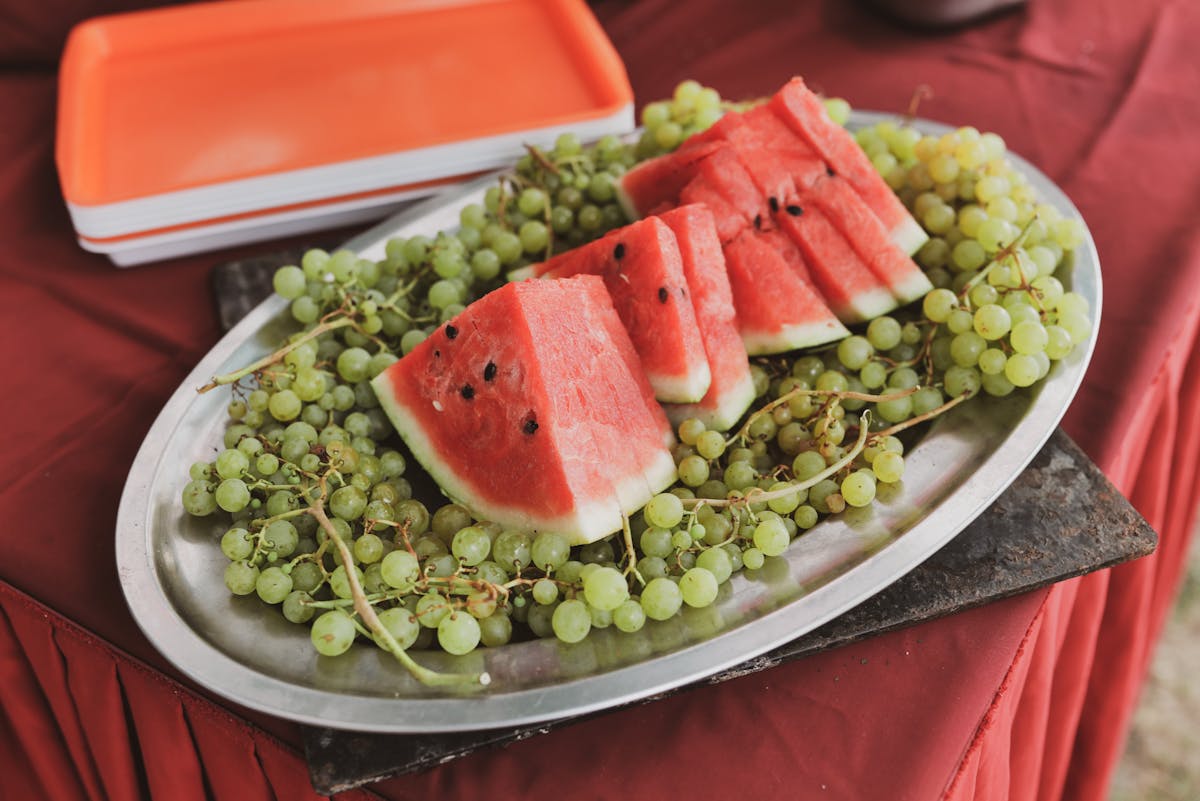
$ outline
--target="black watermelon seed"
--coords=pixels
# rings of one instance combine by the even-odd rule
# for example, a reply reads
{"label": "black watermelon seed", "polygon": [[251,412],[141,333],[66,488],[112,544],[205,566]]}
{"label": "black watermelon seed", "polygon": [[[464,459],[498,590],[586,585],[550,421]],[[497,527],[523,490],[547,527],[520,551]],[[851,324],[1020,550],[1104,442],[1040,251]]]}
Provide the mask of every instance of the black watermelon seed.
{"label": "black watermelon seed", "polygon": [[799,216],[803,214],[803,210],[801,206],[793,204],[789,204],[785,209],[788,214],[792,216]]}
{"label": "black watermelon seed", "polygon": [[626,250],[624,243],[618,243],[615,247],[613,253],[614,258],[618,260],[622,259],[624,257]]}
{"label": "black watermelon seed", "polygon": [[485,367],[483,373],[484,380],[489,382],[495,379],[497,368],[494,362],[489,361]]}
{"label": "black watermelon seed", "polygon": [[531,417],[525,421],[522,429],[524,433],[530,435],[534,434],[539,427],[538,423]]}
{"label": "black watermelon seed", "polygon": [[465,400],[472,400],[475,394],[475,390],[471,384],[464,384],[461,389],[460,392],[462,396]]}
{"label": "black watermelon seed", "polygon": [[447,338],[452,340],[456,338],[459,332],[457,328],[450,324],[446,324],[445,331]]}
{"label": "black watermelon seed", "polygon": [[753,221],[756,230],[762,230],[762,214],[756,214]]}
{"label": "black watermelon seed", "polygon": [[768,200],[771,212],[778,212],[780,206],[779,202],[777,198],[771,195]]}
{"label": "black watermelon seed", "polygon": [[658,298],[660,302],[665,304],[668,300],[669,296],[668,290],[664,287],[660,287],[658,290]]}
{"label": "black watermelon seed", "polygon": [[435,349],[434,353],[434,357],[439,359],[441,355],[440,350]]}
{"label": "black watermelon seed", "polygon": [[831,166],[826,166],[826,175],[833,178],[836,174],[835,170]]}

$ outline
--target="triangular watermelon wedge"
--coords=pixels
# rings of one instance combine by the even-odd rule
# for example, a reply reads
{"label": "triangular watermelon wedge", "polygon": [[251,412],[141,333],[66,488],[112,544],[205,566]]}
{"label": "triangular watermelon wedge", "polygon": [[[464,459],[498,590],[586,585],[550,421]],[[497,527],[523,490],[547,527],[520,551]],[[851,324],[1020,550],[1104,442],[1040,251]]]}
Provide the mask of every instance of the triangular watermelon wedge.
{"label": "triangular watermelon wedge", "polygon": [[475,515],[510,527],[562,533],[573,543],[590,542],[622,528],[622,514],[630,514],[676,480],[676,466],[665,443],[671,439],[670,427],[636,364],[632,345],[599,277],[582,276],[558,281],[529,281],[505,285],[475,302],[372,381],[381,405],[414,455],[448,496],[466,505]]}
{"label": "triangular watermelon wedge", "polygon": [[[771,215],[766,200],[741,162],[732,146],[722,143],[705,157],[693,164],[694,178],[679,193],[680,205],[697,202],[708,202],[709,192],[716,191],[741,219],[743,226],[761,230],[764,225],[771,227]],[[734,226],[734,221],[724,219],[719,225],[725,241],[731,238],[727,234]]]}
{"label": "triangular watermelon wedge", "polygon": [[848,323],[862,322],[887,313],[899,304],[888,288],[867,266],[821,209],[812,205],[801,205],[799,199],[793,198],[784,203],[775,217],[779,227],[801,251],[814,283],[839,319]]}
{"label": "triangular watermelon wedge", "polygon": [[801,202],[806,205],[819,207],[830,219],[870,269],[888,288],[901,304],[906,304],[924,296],[933,286],[921,268],[896,245],[878,218],[840,175],[823,178],[813,184],[803,196]]}
{"label": "triangular watermelon wedge", "polygon": [[704,205],[693,203],[662,214],[659,218],[673,230],[679,246],[684,268],[712,377],[708,392],[700,402],[692,404],[667,404],[664,409],[675,426],[689,417],[700,419],[708,428],[723,431],[731,429],[752,404],[756,396],[745,346],[741,338],[725,262],[712,212]]}
{"label": "triangular watermelon wedge", "polygon": [[693,142],[688,144],[673,152],[644,161],[627,171],[614,184],[618,201],[629,218],[636,219],[645,216],[664,203],[674,205],[683,186],[691,180],[694,174],[693,165],[720,146],[719,142]]}
{"label": "triangular watermelon wedge", "polygon": [[792,79],[772,97],[769,106],[792,130],[807,142],[818,155],[839,175],[843,176],[877,216],[897,246],[907,254],[915,253],[928,237],[883,179],[848,131],[830,119],[820,99],[798,77]]}
{"label": "triangular watermelon wedge", "polygon": [[845,338],[849,333],[822,298],[757,232],[747,229],[724,246],[726,265],[740,332],[748,353],[752,355],[779,353]]}
{"label": "triangular watermelon wedge", "polygon": [[656,397],[662,402],[685,403],[699,402],[708,391],[711,375],[684,274],[679,248],[671,229],[658,219],[651,216],[611,232],[600,239],[563,253],[531,268],[535,276],[561,278],[582,274],[596,274],[602,277],[637,352]]}

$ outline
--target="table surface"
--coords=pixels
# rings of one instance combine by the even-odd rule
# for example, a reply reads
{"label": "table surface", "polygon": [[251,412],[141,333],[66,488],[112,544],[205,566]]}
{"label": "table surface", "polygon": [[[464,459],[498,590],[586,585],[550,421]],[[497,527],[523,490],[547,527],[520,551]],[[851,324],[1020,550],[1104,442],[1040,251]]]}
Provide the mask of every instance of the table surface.
{"label": "table surface", "polygon": [[[969,26],[934,32],[903,27],[854,2],[597,1],[591,5],[627,65],[639,103],[667,94],[680,79],[693,77],[731,97],[764,95],[794,74],[861,107],[902,112],[919,83],[934,90],[919,112],[932,119],[996,131],[1069,193],[1095,234],[1104,271],[1107,305],[1091,371],[1063,427],[1161,535],[1159,552],[1137,562],[595,720],[343,796],[347,798],[556,794],[580,786],[600,797],[649,794],[701,798],[1102,799],[1164,611],[1174,594],[1195,508],[1200,430],[1200,363],[1192,357],[1199,322],[1200,126],[1200,7],[1170,0],[1040,0]],[[0,579],[0,796],[18,798],[313,798],[295,725],[229,706],[184,682],[141,636],[123,603],[114,564],[112,529],[124,476],[158,408],[220,334],[207,289],[212,264],[288,245],[277,242],[124,271],[77,248],[59,190],[53,163],[56,63],[67,28],[88,15],[147,4],[138,0],[68,0],[57,14],[12,0],[0,21],[0,318],[3,322],[5,445],[0,500],[6,546]]]}

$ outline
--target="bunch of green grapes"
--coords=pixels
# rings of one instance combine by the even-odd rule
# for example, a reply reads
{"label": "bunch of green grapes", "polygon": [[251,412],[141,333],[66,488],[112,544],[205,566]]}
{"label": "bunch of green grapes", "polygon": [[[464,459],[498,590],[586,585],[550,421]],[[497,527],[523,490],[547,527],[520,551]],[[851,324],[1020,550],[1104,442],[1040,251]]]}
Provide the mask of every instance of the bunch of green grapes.
{"label": "bunch of green grapes", "polygon": [[715,89],[703,86],[695,80],[685,80],[676,86],[672,98],[649,103],[643,107],[641,114],[642,131],[634,151],[639,160],[653,157],[673,150],[689,137],[712,126],[730,104],[724,101]]}

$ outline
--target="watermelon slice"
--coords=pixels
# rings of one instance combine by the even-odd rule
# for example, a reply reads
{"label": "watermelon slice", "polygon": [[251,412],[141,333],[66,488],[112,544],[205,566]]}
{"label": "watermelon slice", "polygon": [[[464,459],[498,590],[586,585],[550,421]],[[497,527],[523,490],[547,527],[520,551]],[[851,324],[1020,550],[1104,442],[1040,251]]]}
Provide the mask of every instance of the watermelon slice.
{"label": "watermelon slice", "polygon": [[819,179],[800,202],[819,207],[831,220],[870,269],[888,288],[901,304],[906,304],[924,296],[933,286],[920,267],[895,244],[878,218],[844,179],[839,175]]}
{"label": "watermelon slice", "polygon": [[622,528],[622,514],[631,513],[674,481],[677,469],[665,443],[672,438],[668,421],[653,400],[630,343],[600,278],[584,276],[560,281],[510,283],[480,299],[372,381],[382,406],[414,455],[446,493],[482,517],[510,527],[560,532],[573,543],[590,542]]}
{"label": "watermelon slice", "polygon": [[846,337],[849,333],[821,297],[758,232],[748,228],[724,247],[727,271],[741,335],[748,353],[754,355],[777,353],[825,343]]}
{"label": "watermelon slice", "polygon": [[663,402],[688,403],[699,402],[709,389],[711,375],[684,274],[679,248],[672,230],[660,220],[652,217],[632,223],[592,242],[558,255],[539,265],[533,265],[533,275],[559,279],[580,274],[594,274],[602,276],[616,309],[631,338],[656,397]]}
{"label": "watermelon slice", "polygon": [[799,248],[815,285],[839,319],[848,323],[862,322],[889,312],[898,305],[890,290],[867,266],[820,208],[812,205],[801,205],[797,198],[783,203],[776,215],[777,224]]}
{"label": "watermelon slice", "polygon": [[652,210],[667,202],[674,205],[683,186],[693,178],[693,165],[719,147],[721,142],[690,142],[686,145],[671,153],[644,161],[622,175],[615,185],[618,200],[629,219],[636,219],[647,215]]}
{"label": "watermelon slice", "polygon": [[874,168],[869,159],[846,130],[830,119],[820,99],[806,87],[802,79],[794,77],[770,99],[770,108],[823,158],[836,173],[844,177],[878,217],[894,242],[907,254],[914,253],[929,238]]}
{"label": "watermelon slice", "polygon": [[659,217],[675,234],[682,257],[684,272],[691,295],[712,378],[709,390],[700,402],[693,404],[666,405],[665,412],[675,426],[689,417],[700,419],[708,428],[723,431],[731,429],[754,401],[756,394],[745,347],[739,334],[732,293],[713,214],[706,206],[693,203],[665,213]]}

